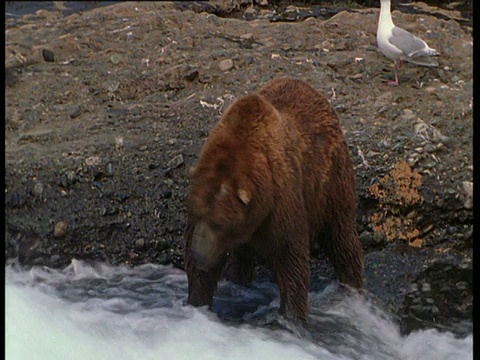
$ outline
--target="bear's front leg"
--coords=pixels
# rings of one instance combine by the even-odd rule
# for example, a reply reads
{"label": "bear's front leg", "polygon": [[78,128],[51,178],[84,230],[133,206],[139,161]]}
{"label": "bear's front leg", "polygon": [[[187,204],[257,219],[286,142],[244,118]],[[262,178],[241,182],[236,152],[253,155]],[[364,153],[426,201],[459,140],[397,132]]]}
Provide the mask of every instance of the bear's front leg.
{"label": "bear's front leg", "polygon": [[[308,295],[311,273],[310,275],[308,240],[306,238],[297,242],[294,249],[289,243],[285,250],[280,254],[274,266],[277,280],[280,291],[280,313],[286,316],[287,319],[306,325],[309,306],[308,305]],[[299,246],[302,242],[306,242],[305,246]]]}
{"label": "bear's front leg", "polygon": [[187,269],[188,285],[188,303],[196,307],[208,305],[210,308],[213,301],[213,296],[217,287],[217,284],[220,277],[220,270],[218,267],[208,271],[200,271],[193,268]]}

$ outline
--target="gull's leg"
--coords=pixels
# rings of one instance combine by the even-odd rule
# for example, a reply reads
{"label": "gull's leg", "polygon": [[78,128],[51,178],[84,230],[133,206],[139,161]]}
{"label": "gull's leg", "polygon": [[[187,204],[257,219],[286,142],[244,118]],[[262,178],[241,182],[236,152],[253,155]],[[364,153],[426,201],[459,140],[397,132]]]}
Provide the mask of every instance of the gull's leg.
{"label": "gull's leg", "polygon": [[395,77],[395,81],[391,81],[387,84],[391,85],[398,86],[398,82],[397,65],[395,61],[394,63]]}

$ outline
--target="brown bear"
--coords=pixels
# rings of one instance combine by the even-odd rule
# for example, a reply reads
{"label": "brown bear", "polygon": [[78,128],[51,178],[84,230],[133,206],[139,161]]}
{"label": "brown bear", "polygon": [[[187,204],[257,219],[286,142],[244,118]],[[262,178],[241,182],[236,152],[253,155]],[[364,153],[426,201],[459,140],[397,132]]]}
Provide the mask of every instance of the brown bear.
{"label": "brown bear", "polygon": [[188,302],[195,306],[211,305],[218,281],[227,262],[234,265],[233,273],[238,280],[245,283],[252,280],[254,259],[258,256],[275,275],[280,291],[280,312],[288,318],[305,324],[308,312],[308,295],[310,280],[310,247],[317,242],[331,261],[340,282],[359,289],[363,286],[363,254],[356,227],[356,192],[353,166],[338,118],[327,99],[303,81],[289,78],[271,80],[256,94],[244,96],[233,103],[212,130],[196,164],[190,171],[191,181],[187,202],[187,227],[185,233],[185,266],[188,278]]}

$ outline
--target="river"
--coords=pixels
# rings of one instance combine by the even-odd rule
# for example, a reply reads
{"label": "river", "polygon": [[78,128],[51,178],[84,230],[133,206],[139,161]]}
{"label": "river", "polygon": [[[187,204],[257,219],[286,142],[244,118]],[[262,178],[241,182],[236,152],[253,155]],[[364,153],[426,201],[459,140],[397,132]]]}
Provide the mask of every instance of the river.
{"label": "river", "polygon": [[278,288],[267,281],[257,282],[247,289],[228,282],[221,282],[213,313],[204,308],[197,309],[185,304],[187,289],[187,280],[184,272],[174,268],[150,264],[132,268],[111,266],[106,264],[88,264],[75,260],[68,267],[59,270],[42,267],[34,267],[28,270],[11,263],[6,268],[6,358],[10,360],[22,359],[144,359],[396,359],[473,359],[473,335],[458,338],[451,333],[428,329],[401,336],[399,328],[385,312],[360,296],[343,294],[334,282],[320,292],[310,292],[309,331],[303,331],[285,323],[278,315]]}

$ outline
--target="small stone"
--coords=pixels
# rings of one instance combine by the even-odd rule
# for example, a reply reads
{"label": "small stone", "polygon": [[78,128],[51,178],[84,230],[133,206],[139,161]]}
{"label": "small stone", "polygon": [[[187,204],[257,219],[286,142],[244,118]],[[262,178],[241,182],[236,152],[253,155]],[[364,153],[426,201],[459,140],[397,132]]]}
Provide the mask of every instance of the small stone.
{"label": "small stone", "polygon": [[41,116],[40,112],[35,110],[30,110],[32,111],[27,111],[24,115],[24,119],[29,122],[37,122],[40,120]]}
{"label": "small stone", "polygon": [[379,244],[385,241],[385,234],[381,232],[374,232],[373,239],[375,242],[375,243]]}
{"label": "small stone", "polygon": [[120,63],[123,58],[123,56],[119,54],[115,54],[111,56],[110,59],[111,62],[116,65]]}
{"label": "small stone", "polygon": [[144,238],[140,238],[135,241],[135,246],[138,248],[143,248],[145,244],[145,240]]}
{"label": "small stone", "polygon": [[366,231],[364,231],[359,235],[359,239],[363,245],[367,247],[372,245],[373,243],[373,236],[370,232]]}
{"label": "small stone", "polygon": [[217,26],[220,25],[220,22],[218,17],[214,14],[208,14],[206,18],[211,21]]}
{"label": "small stone", "polygon": [[167,163],[167,167],[171,169],[176,168],[177,168],[183,164],[184,163],[184,159],[182,154],[180,154],[176,156]]}
{"label": "small stone", "polygon": [[114,167],[112,163],[108,163],[106,167],[106,171],[108,176],[113,176],[114,174]]}
{"label": "small stone", "polygon": [[402,114],[401,117],[403,120],[407,121],[411,120],[415,118],[415,116],[412,110],[410,109],[404,109]]}
{"label": "small stone", "polygon": [[464,193],[464,207],[467,209],[472,209],[473,207],[473,182],[465,181],[463,183],[462,181],[462,186]]}
{"label": "small stone", "polygon": [[42,55],[45,61],[48,62],[54,62],[54,54],[51,50],[45,49],[42,50]]}
{"label": "small stone", "polygon": [[409,292],[417,292],[418,290],[418,285],[415,283],[411,284],[410,287]]}
{"label": "small stone", "polygon": [[72,112],[71,111],[70,117],[73,119],[77,117],[81,114],[81,108],[80,106],[76,106]]}
{"label": "small stone", "polygon": [[197,79],[199,75],[199,71],[195,69],[189,69],[184,76],[184,79],[190,82],[192,82],[196,79]]}
{"label": "small stone", "polygon": [[469,284],[466,282],[462,282],[464,281],[456,283],[456,288],[459,290],[466,290],[470,288]]}
{"label": "small stone", "polygon": [[430,153],[435,152],[436,148],[432,145],[433,144],[427,143],[424,148],[425,152]]}
{"label": "small stone", "polygon": [[430,292],[431,290],[431,285],[429,283],[426,283],[422,284],[422,286],[421,291],[424,292]]}
{"label": "small stone", "polygon": [[233,60],[231,59],[227,59],[220,62],[219,67],[222,71],[227,71],[233,68]]}
{"label": "small stone", "polygon": [[244,14],[246,15],[250,15],[252,16],[256,14],[257,13],[256,9],[252,6],[244,10]]}
{"label": "small stone", "polygon": [[409,307],[410,310],[416,313],[422,313],[424,309],[422,305],[414,305]]}
{"label": "small stone", "polygon": [[173,145],[175,145],[177,143],[177,139],[175,138],[170,139],[168,140],[168,144]]}
{"label": "small stone", "polygon": [[434,300],[431,298],[427,298],[426,297],[425,302],[430,305],[434,304]]}
{"label": "small stone", "polygon": [[147,150],[149,148],[145,145],[144,145],[139,148],[140,152],[141,150],[142,152]]}
{"label": "small stone", "polygon": [[53,263],[56,263],[60,261],[61,260],[61,256],[57,254],[54,254],[50,256],[49,261]]}
{"label": "small stone", "polygon": [[440,289],[439,291],[442,293],[447,293],[451,291],[451,288],[447,285],[443,285]]}
{"label": "small stone", "polygon": [[172,197],[172,191],[168,188],[164,188],[162,192],[162,194],[163,198],[168,199]]}
{"label": "small stone", "polygon": [[67,222],[61,221],[60,221],[56,223],[54,227],[54,232],[53,234],[54,238],[64,238],[67,232],[68,226]]}
{"label": "small stone", "polygon": [[41,195],[43,191],[43,187],[44,188],[42,183],[41,182],[37,182],[34,186],[33,192],[37,195]]}
{"label": "small stone", "polygon": [[242,39],[248,40],[253,38],[253,33],[246,33],[248,34],[244,34],[239,37]]}
{"label": "small stone", "polygon": [[244,59],[245,63],[247,66],[254,63],[254,59],[255,60],[253,55],[251,54],[245,54]]}

